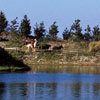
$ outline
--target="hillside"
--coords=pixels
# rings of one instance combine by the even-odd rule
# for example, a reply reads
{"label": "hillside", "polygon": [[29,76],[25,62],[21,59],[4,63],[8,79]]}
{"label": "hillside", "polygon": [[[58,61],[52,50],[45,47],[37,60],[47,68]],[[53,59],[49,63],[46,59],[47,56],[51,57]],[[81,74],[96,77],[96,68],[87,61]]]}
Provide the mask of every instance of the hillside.
{"label": "hillside", "polygon": [[12,56],[6,51],[2,48],[0,48],[0,71],[8,71],[6,70],[11,71],[19,71],[17,70],[22,71],[29,70],[30,68],[26,65],[20,60],[19,60]]}
{"label": "hillside", "polygon": [[[96,53],[92,52],[88,52],[88,43],[83,41],[79,43],[70,41],[60,40],[56,40],[58,41],[50,41],[47,43],[45,43],[51,45],[50,49],[49,47],[50,51],[46,50],[48,51],[34,52],[30,54],[28,54],[26,53],[23,57],[23,61],[28,64],[65,64],[80,65],[100,65],[100,54],[98,54],[95,52]],[[61,45],[64,47],[62,48],[60,49],[62,50],[52,50],[52,48],[59,46]]]}
{"label": "hillside", "polygon": [[[23,52],[22,49],[24,45],[23,46],[17,45],[14,46],[14,44],[17,44],[17,42],[13,43],[12,42],[13,47],[18,47],[19,49],[18,51],[14,50],[8,50],[9,54],[13,57],[19,60],[22,60],[24,63],[29,65],[30,64],[64,64],[81,65],[100,65],[100,54],[96,52],[88,52],[88,43],[84,41],[82,41],[78,43],[79,42],[75,42],[68,40],[70,41],[64,40],[58,40],[54,41],[49,41],[44,44],[40,45],[42,46],[37,45],[37,47],[31,52],[28,51],[27,48],[24,48]],[[9,43],[11,43],[10,41],[9,41],[5,43],[5,48],[8,47]],[[47,45],[49,45],[51,46],[47,49],[46,50]],[[59,47],[62,46],[62,48],[58,49],[58,47]],[[56,48],[56,49],[53,48],[57,47]],[[11,45],[10,46],[11,48]]]}

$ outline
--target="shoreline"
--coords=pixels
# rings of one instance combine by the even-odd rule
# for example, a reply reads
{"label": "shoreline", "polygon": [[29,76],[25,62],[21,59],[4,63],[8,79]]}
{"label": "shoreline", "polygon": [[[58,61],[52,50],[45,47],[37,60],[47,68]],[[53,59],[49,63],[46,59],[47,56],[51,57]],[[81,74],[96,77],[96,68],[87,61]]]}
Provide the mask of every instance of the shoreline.
{"label": "shoreline", "polygon": [[[17,67],[9,66],[0,66],[0,71],[5,72],[6,71],[11,72],[24,71],[31,71],[33,69],[33,66],[36,66],[34,68],[38,68],[36,67],[38,66],[42,67],[40,66],[47,66],[45,67],[51,66],[50,69],[55,68],[56,65],[56,68],[59,68],[60,65],[62,70],[64,68],[70,67],[74,69],[75,68],[82,68],[84,71],[87,67],[88,69],[95,68],[93,69],[100,68],[100,63],[77,63],[67,62],[66,64],[62,62],[60,63],[47,63],[49,62],[43,63],[44,62],[40,63],[34,63],[30,62],[32,63],[26,62],[22,62],[30,68],[24,67],[19,67],[15,66]],[[45,71],[45,68],[44,69]]]}
{"label": "shoreline", "polygon": [[57,64],[54,65],[50,64],[52,65],[48,64],[50,65],[46,64],[32,64],[34,65],[29,65],[31,68],[30,72],[36,72],[51,73],[65,73],[80,74],[100,74],[100,66],[96,66],[90,65],[92,66],[87,66],[73,65],[63,65],[59,64],[61,65]]}
{"label": "shoreline", "polygon": [[100,63],[96,64],[98,63],[69,63],[65,64],[61,63],[60,64],[54,63],[50,64],[52,63],[24,63],[27,65],[60,65],[73,66],[90,66],[88,67],[93,66],[100,66]]}
{"label": "shoreline", "polygon": [[27,71],[31,68],[22,67],[18,67],[12,66],[11,67],[7,66],[0,66],[0,72],[6,72],[4,71],[11,72],[16,72],[23,71]]}

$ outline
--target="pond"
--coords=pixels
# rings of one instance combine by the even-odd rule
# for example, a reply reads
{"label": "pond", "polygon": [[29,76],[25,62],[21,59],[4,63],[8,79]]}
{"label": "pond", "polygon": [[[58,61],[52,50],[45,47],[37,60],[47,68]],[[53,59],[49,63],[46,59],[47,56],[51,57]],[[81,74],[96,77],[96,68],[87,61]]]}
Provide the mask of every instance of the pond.
{"label": "pond", "polygon": [[0,100],[100,100],[100,75],[98,74],[76,73],[78,74],[71,72],[73,73],[63,72],[65,71],[53,72],[46,72],[40,71],[42,72],[30,71],[32,72],[22,73],[1,73],[0,76]]}

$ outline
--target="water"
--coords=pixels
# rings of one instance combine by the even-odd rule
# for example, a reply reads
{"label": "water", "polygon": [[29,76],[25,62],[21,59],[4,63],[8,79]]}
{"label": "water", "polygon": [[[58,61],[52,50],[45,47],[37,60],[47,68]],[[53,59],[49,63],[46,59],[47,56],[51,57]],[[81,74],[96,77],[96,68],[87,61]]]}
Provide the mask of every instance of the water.
{"label": "water", "polygon": [[27,73],[12,73],[0,74],[0,100],[100,100],[100,75],[90,74],[79,74],[61,73],[47,73],[33,72],[29,72]]}

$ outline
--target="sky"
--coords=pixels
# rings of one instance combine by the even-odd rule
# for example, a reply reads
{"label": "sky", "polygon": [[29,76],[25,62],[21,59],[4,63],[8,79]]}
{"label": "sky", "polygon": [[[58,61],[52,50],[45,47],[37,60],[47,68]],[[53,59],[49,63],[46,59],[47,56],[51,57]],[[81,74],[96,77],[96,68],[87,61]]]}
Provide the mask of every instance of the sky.
{"label": "sky", "polygon": [[25,14],[29,17],[27,18],[30,19],[32,30],[32,35],[33,33],[33,28],[37,21],[38,24],[43,21],[46,29],[48,31],[50,27],[53,23],[54,21],[58,22],[55,24],[58,25],[58,31],[59,29],[58,37],[62,38],[62,34],[65,28],[67,27],[69,29],[76,19],[80,19],[81,20],[80,24],[83,30],[88,26],[86,25],[90,25],[91,29],[92,28],[97,25],[100,25],[100,0],[0,0],[0,11],[3,11],[4,15],[5,13],[6,18],[9,22],[17,17],[18,17],[18,20],[16,20],[20,23],[22,19],[23,19]]}

